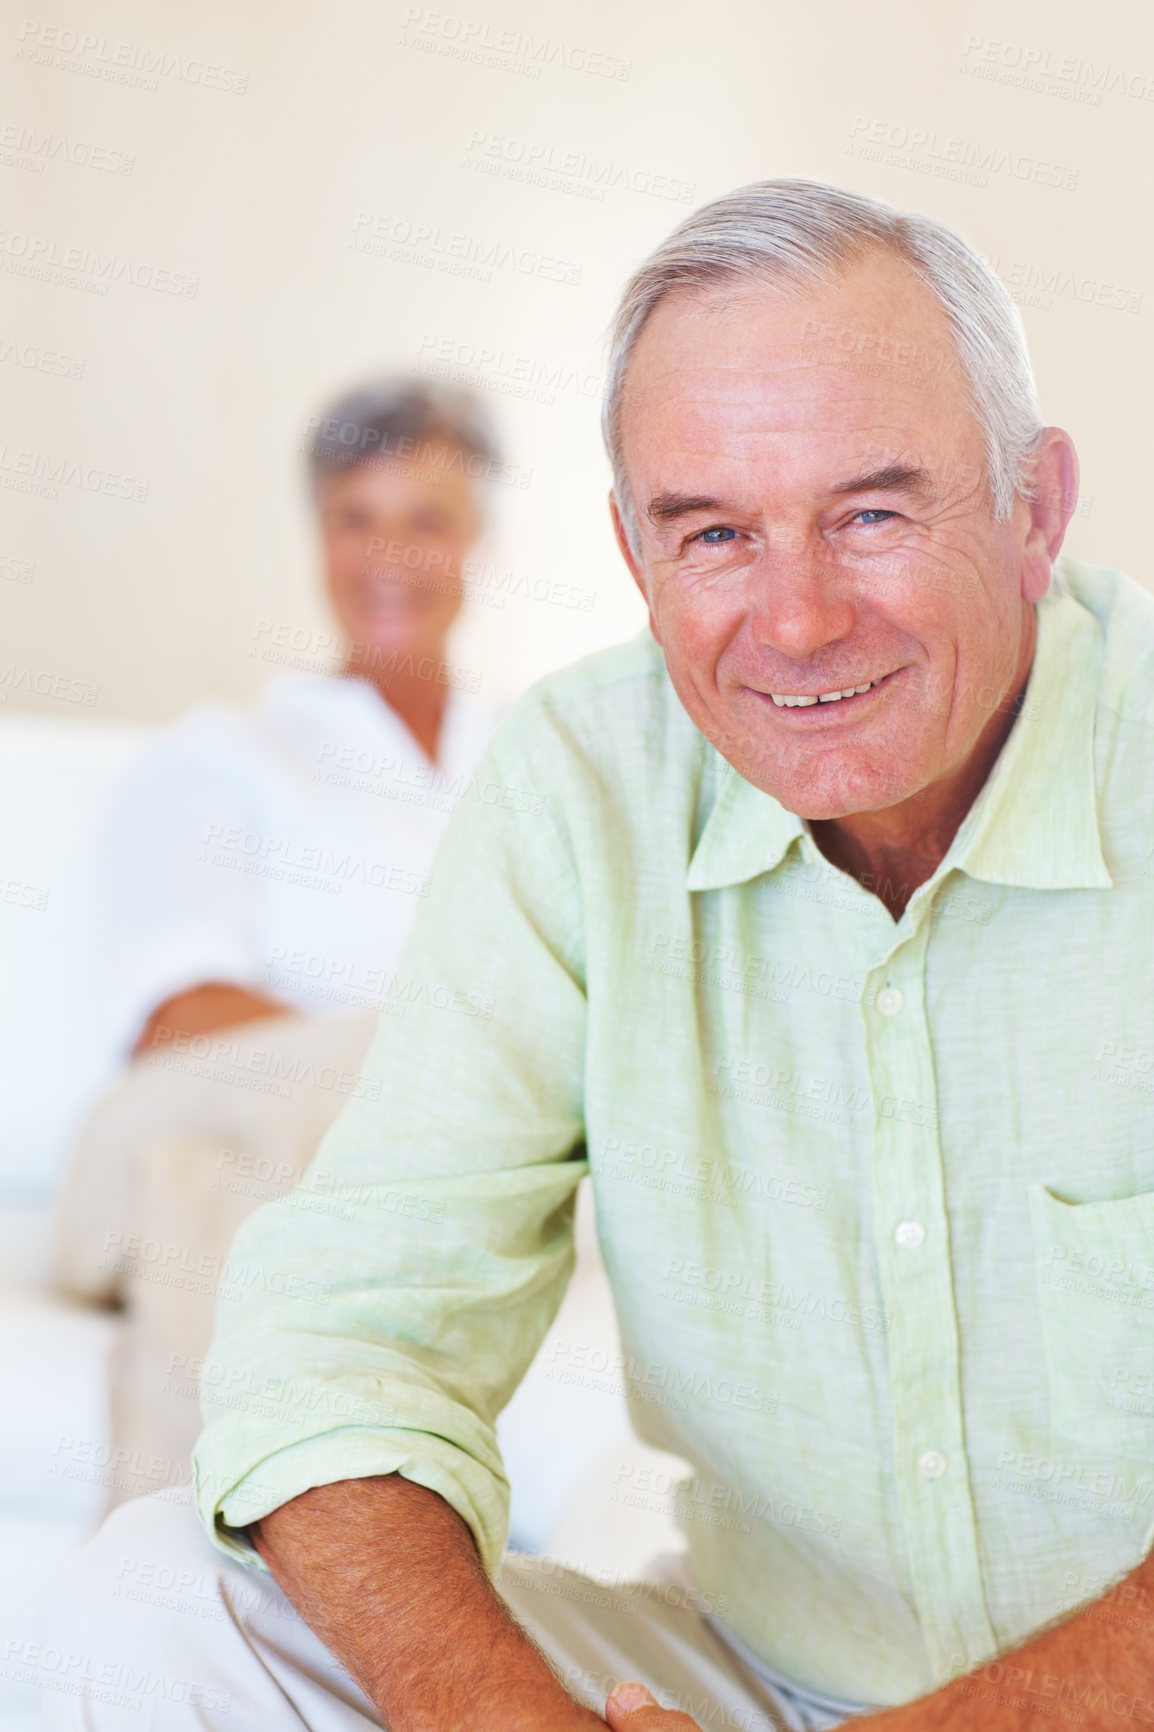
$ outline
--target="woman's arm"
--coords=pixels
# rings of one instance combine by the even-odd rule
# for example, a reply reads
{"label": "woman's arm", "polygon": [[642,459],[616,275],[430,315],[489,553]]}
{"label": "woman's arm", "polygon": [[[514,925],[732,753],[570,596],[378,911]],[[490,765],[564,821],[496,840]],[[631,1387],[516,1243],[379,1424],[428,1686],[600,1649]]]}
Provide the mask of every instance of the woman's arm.
{"label": "woman's arm", "polygon": [[146,1021],[132,1049],[133,1058],[163,1046],[177,1035],[196,1035],[222,1027],[289,1012],[290,1007],[261,993],[227,983],[205,983],[172,996],[156,1007]]}

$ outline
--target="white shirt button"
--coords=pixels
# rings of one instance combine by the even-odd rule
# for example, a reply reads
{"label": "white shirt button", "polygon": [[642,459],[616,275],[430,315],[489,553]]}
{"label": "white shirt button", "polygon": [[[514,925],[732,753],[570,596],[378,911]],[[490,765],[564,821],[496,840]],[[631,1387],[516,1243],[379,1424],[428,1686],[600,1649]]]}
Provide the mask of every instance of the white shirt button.
{"label": "white shirt button", "polygon": [[880,1013],[887,1016],[894,1016],[900,1013],[904,1006],[904,995],[899,988],[888,986],[878,992],[876,1003]]}
{"label": "white shirt button", "polygon": [[914,1221],[902,1221],[895,1230],[894,1237],[897,1244],[904,1248],[916,1248],[922,1245],[926,1236],[926,1230],[921,1223]]}
{"label": "white shirt button", "polygon": [[929,1480],[935,1480],[939,1478],[946,1472],[948,1464],[946,1456],[937,1450],[931,1450],[923,1453],[919,1459],[918,1466],[920,1473]]}

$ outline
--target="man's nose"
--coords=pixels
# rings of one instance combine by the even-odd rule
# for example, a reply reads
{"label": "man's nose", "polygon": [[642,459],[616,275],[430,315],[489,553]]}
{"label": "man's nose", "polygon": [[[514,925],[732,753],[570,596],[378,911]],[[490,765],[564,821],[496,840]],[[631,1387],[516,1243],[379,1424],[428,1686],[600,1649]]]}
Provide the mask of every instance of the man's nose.
{"label": "man's nose", "polygon": [[769,552],[750,575],[752,584],[751,626],[757,642],[795,660],[806,660],[824,647],[850,635],[856,620],[856,608],[845,588],[843,576],[808,554],[776,554]]}

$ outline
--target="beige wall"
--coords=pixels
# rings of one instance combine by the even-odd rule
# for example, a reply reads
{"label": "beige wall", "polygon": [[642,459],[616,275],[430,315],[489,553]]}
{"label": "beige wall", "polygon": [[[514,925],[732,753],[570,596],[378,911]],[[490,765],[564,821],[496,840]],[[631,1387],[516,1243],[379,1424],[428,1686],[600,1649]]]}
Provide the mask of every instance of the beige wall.
{"label": "beige wall", "polygon": [[[448,357],[492,396],[513,462],[531,473],[526,488],[501,487],[498,571],[595,592],[588,612],[524,594],[475,608],[453,654],[497,693],[639,627],[643,614],[609,536],[595,396],[603,333],[626,270],[695,203],[758,176],[797,173],[840,181],[951,221],[994,261],[1020,297],[1047,417],[1071,428],[1083,453],[1085,498],[1067,545],[1153,582],[1147,544],[1151,459],[1154,28],[1140,0],[1097,6],[982,0],[957,11],[913,0],[801,3],[460,0],[457,12],[386,0],[198,0],[40,0],[0,25],[0,55],[10,76],[0,163],[5,206],[0,334],[0,608],[0,699],[47,714],[166,718],[205,690],[244,699],[274,671],[257,651],[280,631],[301,644],[329,629],[313,583],[313,549],[299,482],[301,430],[319,399],[368,370]],[[497,246],[507,261],[459,275],[443,268]]]}

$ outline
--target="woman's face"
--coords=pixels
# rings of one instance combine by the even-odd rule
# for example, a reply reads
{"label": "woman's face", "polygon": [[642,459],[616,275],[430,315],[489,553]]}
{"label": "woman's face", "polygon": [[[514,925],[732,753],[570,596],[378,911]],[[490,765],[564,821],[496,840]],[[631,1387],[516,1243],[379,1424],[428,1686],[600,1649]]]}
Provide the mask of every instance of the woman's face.
{"label": "woman's face", "polygon": [[468,452],[445,440],[415,439],[412,455],[378,458],[327,476],[320,485],[318,507],[326,583],[330,601],[356,660],[371,670],[374,660],[440,655],[446,632],[462,606],[464,562],[482,527],[482,512]]}

